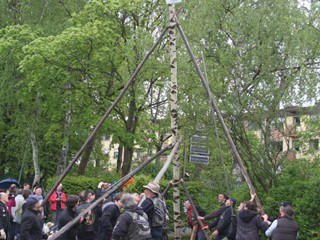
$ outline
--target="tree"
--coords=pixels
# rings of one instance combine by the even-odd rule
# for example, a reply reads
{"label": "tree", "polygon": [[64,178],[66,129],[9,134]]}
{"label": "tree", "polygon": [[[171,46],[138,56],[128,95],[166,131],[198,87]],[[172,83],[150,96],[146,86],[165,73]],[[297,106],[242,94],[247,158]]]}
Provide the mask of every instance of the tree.
{"label": "tree", "polygon": [[[282,116],[281,108],[293,103],[300,104],[306,100],[315,99],[317,89],[312,86],[316,86],[319,64],[318,60],[319,48],[313,44],[319,36],[318,26],[313,19],[319,13],[307,14],[297,0],[292,2],[282,1],[270,3],[251,1],[230,1],[226,3],[219,1],[189,1],[185,18],[181,23],[190,38],[193,47],[200,57],[200,51],[204,51],[208,72],[208,77],[214,94],[228,124],[249,173],[255,184],[268,191],[273,184],[279,167],[284,159],[276,158],[277,152],[271,145],[270,129],[275,120]],[[259,127],[261,135],[258,139],[246,130],[245,121],[252,123]],[[186,76],[182,79],[190,79]],[[203,99],[199,98],[199,102]]]}

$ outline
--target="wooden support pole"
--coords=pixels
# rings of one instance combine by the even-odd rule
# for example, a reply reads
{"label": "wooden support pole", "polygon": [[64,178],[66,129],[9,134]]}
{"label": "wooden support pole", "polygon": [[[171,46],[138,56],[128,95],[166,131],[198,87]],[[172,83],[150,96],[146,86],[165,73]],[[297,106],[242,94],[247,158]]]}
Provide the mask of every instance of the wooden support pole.
{"label": "wooden support pole", "polygon": [[[192,210],[196,220],[197,218],[198,220],[199,215],[197,209],[196,211],[196,207],[189,193],[188,189],[187,189],[185,184],[183,180],[181,178],[181,182],[180,180],[182,186],[189,201],[192,207]],[[205,236],[207,240],[211,240],[210,239],[206,231],[204,229],[203,231]],[[204,226],[202,222],[202,221],[197,220],[201,228],[202,230]]]}
{"label": "wooden support pole", "polygon": [[111,194],[119,188],[131,178],[139,172],[147,165],[155,159],[160,156],[165,152],[173,147],[174,146],[170,145],[166,147],[157,152],[156,154],[141,164],[135,169],[121,179],[110,187],[104,194],[89,206],[86,210],[82,212],[76,217],[57,232],[51,237],[50,236],[50,240],[54,240],[61,236],[64,233],[70,228],[78,222],[80,221],[81,217],[85,216],[88,212],[94,208],[101,202]]}
{"label": "wooden support pole", "polygon": [[[242,160],[232,139],[228,129],[223,119],[220,111],[216,103],[215,102],[205,78],[198,64],[190,46],[186,36],[180,24],[177,22],[176,28],[177,27],[193,62],[194,66],[197,71],[203,85],[204,86],[210,101],[210,105],[211,109],[215,112],[221,125],[225,135],[232,150],[239,165],[243,175],[250,190],[251,194],[256,194],[255,189],[247,172],[243,164]],[[257,195],[255,199],[258,207],[258,208],[262,209],[262,205]]]}
{"label": "wooden support pole", "polygon": [[174,147],[171,151],[171,152],[167,158],[166,162],[165,163],[162,168],[157,175],[154,180],[154,182],[159,183],[161,179],[169,167],[172,160],[178,149],[181,142],[183,138],[182,135],[176,143]]}
{"label": "wooden support pole", "polygon": [[166,27],[160,35],[156,42],[155,42],[151,48],[146,54],[142,60],[139,64],[134,72],[130,77],[128,81],[123,88],[118,96],[103,116],[92,132],[87,139],[80,149],[73,158],[69,164],[52,187],[45,197],[41,205],[42,206],[46,205],[45,204],[49,199],[52,194],[68,173],[72,168],[75,163],[79,158],[87,146],[89,142],[93,139],[102,126],[102,125],[110,114],[111,112],[120,101],[126,92],[145,63],[157,46],[161,41],[165,35],[169,28],[169,26],[166,26]]}

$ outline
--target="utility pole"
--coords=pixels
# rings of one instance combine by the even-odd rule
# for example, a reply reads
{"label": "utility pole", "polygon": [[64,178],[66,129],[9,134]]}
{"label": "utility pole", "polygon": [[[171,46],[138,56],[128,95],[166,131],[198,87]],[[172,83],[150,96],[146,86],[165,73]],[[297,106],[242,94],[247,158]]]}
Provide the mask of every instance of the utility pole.
{"label": "utility pole", "polygon": [[[177,72],[176,49],[176,27],[177,19],[175,9],[174,1],[167,1],[169,4],[169,35],[170,57],[171,81],[170,99],[171,115],[171,121],[172,143],[175,145],[178,140],[178,114],[177,101],[178,91]],[[178,148],[174,155],[173,162],[173,195],[174,225],[175,235],[174,239],[180,240],[182,236],[181,231],[181,225],[180,202],[180,191],[179,187],[180,177],[180,167],[179,150]]]}

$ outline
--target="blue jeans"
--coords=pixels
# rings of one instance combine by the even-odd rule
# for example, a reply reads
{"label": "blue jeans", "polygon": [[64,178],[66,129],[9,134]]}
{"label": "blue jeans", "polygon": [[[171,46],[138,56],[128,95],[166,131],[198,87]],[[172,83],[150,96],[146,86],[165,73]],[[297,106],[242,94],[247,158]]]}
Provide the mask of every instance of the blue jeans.
{"label": "blue jeans", "polygon": [[197,230],[197,240],[206,240],[205,235],[203,230],[199,230],[198,232]]}

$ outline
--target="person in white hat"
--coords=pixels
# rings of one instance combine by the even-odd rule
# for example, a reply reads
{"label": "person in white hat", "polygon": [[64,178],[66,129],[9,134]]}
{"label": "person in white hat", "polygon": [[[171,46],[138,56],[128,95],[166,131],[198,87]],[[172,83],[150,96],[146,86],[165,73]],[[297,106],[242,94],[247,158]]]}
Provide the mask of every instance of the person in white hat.
{"label": "person in white hat", "polygon": [[144,193],[146,198],[145,199],[141,204],[141,206],[143,210],[147,215],[151,230],[151,236],[153,240],[158,240],[162,239],[163,235],[163,225],[165,225],[166,215],[166,207],[164,202],[161,198],[160,189],[160,185],[154,182],[149,182],[148,184],[144,186]]}

